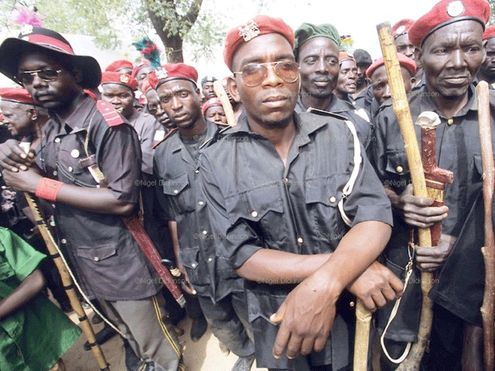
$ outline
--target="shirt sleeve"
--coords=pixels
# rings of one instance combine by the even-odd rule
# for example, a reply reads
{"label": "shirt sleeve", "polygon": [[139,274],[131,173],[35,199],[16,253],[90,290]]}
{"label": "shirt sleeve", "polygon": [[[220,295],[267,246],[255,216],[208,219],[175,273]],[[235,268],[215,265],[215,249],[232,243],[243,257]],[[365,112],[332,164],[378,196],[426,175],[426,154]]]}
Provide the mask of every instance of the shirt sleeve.
{"label": "shirt sleeve", "polygon": [[17,278],[22,281],[27,277],[35,270],[36,270],[41,262],[46,256],[35,249],[13,232],[2,228],[0,231],[0,247],[8,263],[14,272]]}
{"label": "shirt sleeve", "polygon": [[153,173],[153,141],[155,133],[156,127],[156,120],[150,115],[145,117],[144,116],[143,128],[141,140],[142,162],[142,170],[144,173],[151,174]]}
{"label": "shirt sleeve", "polygon": [[367,221],[379,221],[387,224],[393,227],[393,220],[390,201],[386,195],[382,184],[378,178],[366,155],[362,146],[361,147],[363,162],[361,168],[351,193],[344,201],[344,210],[346,214],[352,221],[353,226],[359,223]]}
{"label": "shirt sleeve", "polygon": [[207,157],[201,154],[200,159],[201,193],[206,201],[206,206],[209,223],[212,229],[212,233],[216,242],[216,254],[230,263],[232,269],[237,269],[241,266],[255,253],[262,248],[263,244],[259,237],[245,220],[237,219],[228,213],[225,207],[225,199],[218,185],[213,168]]}
{"label": "shirt sleeve", "polygon": [[103,173],[105,175],[109,188],[117,199],[126,202],[137,203],[139,199],[141,171],[141,150],[139,144],[139,140],[136,133],[132,127],[126,124],[124,124],[107,129],[98,152],[99,164]]}

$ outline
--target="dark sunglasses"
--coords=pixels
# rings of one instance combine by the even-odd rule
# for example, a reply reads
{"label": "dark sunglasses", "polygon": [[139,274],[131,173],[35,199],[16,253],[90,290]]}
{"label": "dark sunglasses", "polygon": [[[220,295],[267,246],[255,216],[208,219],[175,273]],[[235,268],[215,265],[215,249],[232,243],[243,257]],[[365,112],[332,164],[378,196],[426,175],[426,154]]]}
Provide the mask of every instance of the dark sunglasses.
{"label": "dark sunglasses", "polygon": [[246,65],[239,71],[233,74],[239,74],[244,84],[249,87],[254,87],[260,85],[265,80],[268,75],[268,66],[272,66],[273,69],[276,75],[282,79],[285,83],[293,83],[297,81],[299,77],[299,65],[293,61],[277,61],[279,62],[259,63],[251,63]]}
{"label": "dark sunglasses", "polygon": [[46,81],[53,81],[57,80],[62,71],[61,69],[57,70],[48,68],[44,68],[44,69],[20,72],[16,77],[17,80],[24,85],[28,85],[33,83],[35,76],[38,76],[41,80]]}

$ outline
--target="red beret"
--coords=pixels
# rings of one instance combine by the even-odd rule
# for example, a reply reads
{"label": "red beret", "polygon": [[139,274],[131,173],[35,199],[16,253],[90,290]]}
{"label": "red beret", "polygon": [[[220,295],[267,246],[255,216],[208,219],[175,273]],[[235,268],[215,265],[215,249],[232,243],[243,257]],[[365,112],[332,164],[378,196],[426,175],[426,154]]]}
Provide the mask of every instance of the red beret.
{"label": "red beret", "polygon": [[131,75],[134,77],[136,77],[139,71],[143,68],[149,66],[151,66],[151,64],[148,60],[144,59],[143,59],[135,66],[134,67]]}
{"label": "red beret", "polygon": [[130,75],[125,73],[113,72],[106,71],[102,73],[102,78],[101,85],[110,84],[119,84],[127,87],[133,91],[137,89],[137,80]]}
{"label": "red beret", "polygon": [[350,60],[355,61],[355,58],[350,54],[344,51],[340,51],[339,54],[339,61],[340,63],[346,60]]}
{"label": "red beret", "polygon": [[115,72],[119,72],[119,70],[124,69],[129,69],[132,71],[134,67],[132,62],[131,62],[127,60],[116,60],[106,67],[105,71]]}
{"label": "red beret", "polygon": [[495,37],[495,25],[490,25],[492,26],[487,27],[483,34],[482,38],[483,40],[487,40],[491,38]]}
{"label": "red beret", "polygon": [[489,3],[485,0],[440,0],[431,10],[416,21],[409,30],[409,39],[414,46],[421,47],[425,39],[435,31],[442,27],[455,22],[466,20],[477,20],[484,28],[490,17],[491,12]]}
{"label": "red beret", "polygon": [[26,89],[22,88],[0,88],[0,96],[1,100],[24,104],[35,105],[35,104],[31,96]]}
{"label": "red beret", "polygon": [[144,95],[145,94],[150,90],[154,90],[149,81],[149,78],[146,78],[145,80],[144,78],[141,89]]}
{"label": "red beret", "polygon": [[269,17],[264,15],[258,15],[251,20],[244,24],[228,31],[225,42],[224,51],[224,60],[226,65],[232,70],[232,60],[235,52],[243,43],[248,42],[255,37],[266,34],[276,33],[280,34],[287,39],[291,46],[291,48],[294,48],[295,37],[292,28],[285,23],[282,19]]}
{"label": "red beret", "polygon": [[180,79],[188,80],[192,82],[196,85],[198,77],[198,73],[196,69],[192,66],[182,63],[175,64],[167,64],[163,65],[161,69],[157,71],[153,71],[149,74],[148,79],[150,84],[152,88],[156,90],[158,86],[168,81]]}
{"label": "red beret", "polygon": [[[412,59],[400,53],[396,53],[399,60],[400,66],[405,68],[410,72],[411,76],[414,76],[416,72],[417,67],[415,61]],[[369,79],[375,71],[375,70],[384,65],[384,61],[383,58],[378,58],[366,71],[366,75]]]}
{"label": "red beret", "polygon": [[395,23],[392,27],[392,32],[394,39],[404,34],[408,33],[409,30],[414,23],[414,20],[410,19],[403,19]]}
{"label": "red beret", "polygon": [[209,108],[216,106],[220,106],[223,107],[223,106],[220,100],[216,97],[212,98],[211,98],[205,102],[202,106],[202,112],[204,116],[206,112]]}

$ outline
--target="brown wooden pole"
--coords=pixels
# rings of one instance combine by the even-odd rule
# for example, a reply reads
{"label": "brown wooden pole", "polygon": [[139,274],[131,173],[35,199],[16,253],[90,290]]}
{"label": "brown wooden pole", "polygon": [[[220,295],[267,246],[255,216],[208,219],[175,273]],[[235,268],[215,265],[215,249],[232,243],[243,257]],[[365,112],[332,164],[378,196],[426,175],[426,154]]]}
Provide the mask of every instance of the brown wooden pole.
{"label": "brown wooden pole", "polygon": [[369,344],[371,325],[372,317],[372,313],[364,307],[364,305],[358,300],[356,304],[356,308],[355,312],[356,318],[356,323],[354,347],[353,366],[353,371],[367,371],[368,367],[368,362]]}
{"label": "brown wooden pole", "polygon": [[[402,137],[403,138],[415,196],[428,198],[428,195],[420,152],[402,76],[396,50],[389,23],[381,23],[377,28],[381,47],[391,92],[393,108],[398,120]],[[432,281],[433,277],[431,273],[421,272],[421,287],[423,295],[420,322],[420,327],[418,333],[418,340],[412,347],[408,358],[399,366],[398,370],[418,370],[422,358],[428,342],[432,323],[432,303],[428,296],[428,294],[432,286]],[[418,232],[419,238],[419,246],[424,247],[432,247],[430,229],[419,228]]]}
{"label": "brown wooden pole", "polygon": [[78,317],[82,331],[87,339],[100,370],[110,370],[109,365],[100,346],[96,341],[95,334],[78,297],[74,283],[60,255],[55,241],[50,231],[43,218],[38,205],[36,201],[32,195],[26,192],[24,194],[35,221],[45,243],[48,251],[56,266],[61,278],[63,286],[70,301],[72,307]]}
{"label": "brown wooden pole", "polygon": [[488,84],[484,81],[480,81],[476,88],[478,107],[478,113],[480,137],[483,175],[484,224],[484,232],[485,238],[484,245],[481,250],[483,255],[485,267],[485,282],[483,302],[481,309],[483,324],[484,356],[484,370],[495,370],[494,359],[494,317],[495,295],[495,245],[492,215],[493,195],[495,182],[494,179],[494,165],[491,126],[491,121]]}
{"label": "brown wooden pole", "polygon": [[213,86],[215,93],[221,102],[225,113],[226,114],[227,122],[229,126],[235,126],[237,122],[236,121],[235,115],[233,109],[226,91],[225,90],[222,84],[219,80],[215,80],[217,81],[214,81]]}

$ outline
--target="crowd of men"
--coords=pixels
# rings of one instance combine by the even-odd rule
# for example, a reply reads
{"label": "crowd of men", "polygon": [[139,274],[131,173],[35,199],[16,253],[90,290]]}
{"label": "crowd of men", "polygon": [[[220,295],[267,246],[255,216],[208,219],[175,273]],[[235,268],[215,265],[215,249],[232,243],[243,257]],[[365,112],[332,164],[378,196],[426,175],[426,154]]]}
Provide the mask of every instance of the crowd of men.
{"label": "crowd of men", "polygon": [[[239,357],[231,370],[250,370],[253,364],[270,370],[321,371],[352,370],[355,324],[354,307],[357,299],[374,314],[369,356],[370,369],[394,370],[417,338],[421,305],[420,272],[433,272],[435,280],[429,296],[433,301],[433,323],[428,346],[420,365],[422,370],[484,370],[481,308],[484,287],[483,242],[482,170],[476,87],[480,79],[495,84],[495,27],[487,27],[491,12],[487,0],[442,0],[417,20],[403,19],[393,24],[392,31],[413,121],[424,111],[437,112],[440,122],[436,130],[437,167],[452,171],[454,180],[445,187],[444,206],[414,195],[404,143],[392,105],[388,76],[383,58],[374,61],[365,50],[343,51],[338,30],[332,25],[303,23],[295,31],[281,19],[261,14],[226,33],[223,58],[232,74],[220,80],[230,102],[217,98],[217,78],[206,75],[198,86],[198,72],[191,64],[166,64],[156,69],[145,61],[116,60],[102,72],[94,57],[76,55],[68,41],[56,31],[36,27],[0,44],[0,72],[23,87],[0,89],[3,128],[0,155],[2,174],[2,225],[17,233],[38,250],[46,253],[22,194],[27,191],[37,197],[58,244],[83,291],[85,300],[118,328],[123,337],[128,370],[186,370],[179,341],[183,331],[176,326],[185,314],[149,262],[149,248],[157,249],[165,266],[177,271],[175,282],[186,297],[185,311],[192,320],[190,337],[196,342],[209,326],[224,350]],[[41,262],[40,258],[7,290],[0,290],[0,365],[16,370],[51,369],[66,347],[41,366],[22,354],[22,331],[9,331],[14,317],[40,289],[39,281],[30,295],[23,282]],[[53,296],[65,312],[71,311],[54,267],[47,262],[41,267]],[[443,234],[434,248],[417,247],[417,230],[441,224]],[[10,276],[5,274],[14,245],[0,249],[0,287]],[[108,325],[98,336],[100,343],[116,333]],[[495,117],[495,97],[490,92],[490,116]],[[21,256],[31,262],[28,252]]]}

